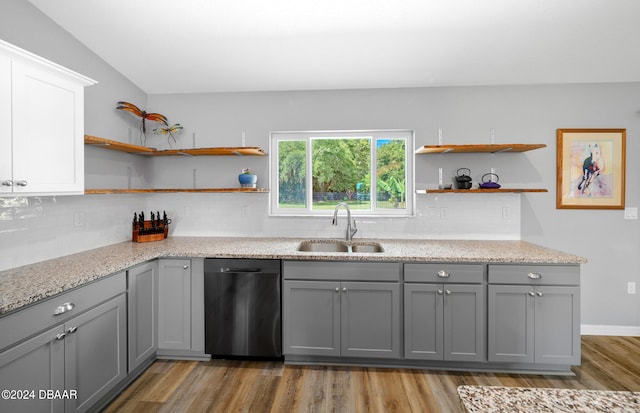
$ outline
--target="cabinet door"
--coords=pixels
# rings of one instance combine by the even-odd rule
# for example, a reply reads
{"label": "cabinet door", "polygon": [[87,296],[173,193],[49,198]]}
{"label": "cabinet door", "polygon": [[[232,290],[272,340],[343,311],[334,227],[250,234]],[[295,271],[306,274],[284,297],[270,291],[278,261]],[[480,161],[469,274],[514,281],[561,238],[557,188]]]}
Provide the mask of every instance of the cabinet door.
{"label": "cabinet door", "polygon": [[442,286],[435,284],[419,284],[405,283],[404,288],[404,333],[405,359],[443,360],[443,317],[442,294]]}
{"label": "cabinet door", "polygon": [[159,294],[158,309],[158,349],[181,350],[191,350],[191,260],[182,260],[164,259],[159,261],[159,275],[158,290]]}
{"label": "cabinet door", "polygon": [[157,339],[158,281],[157,260],[128,270],[128,369],[129,373],[146,361],[149,357],[153,356],[158,348]]}
{"label": "cabinet door", "polygon": [[63,338],[64,328],[60,325],[34,337],[0,354],[0,389],[4,390],[29,391],[34,391],[33,396],[27,394],[28,399],[10,399],[0,398],[0,412],[17,412],[34,413],[47,412],[60,413],[64,411],[64,400],[40,399],[39,390],[65,390],[64,379],[64,342]]}
{"label": "cabinet door", "polygon": [[399,283],[350,282],[341,282],[341,356],[388,358],[400,358],[400,316]]}
{"label": "cabinet door", "polygon": [[534,297],[528,293],[533,292],[533,287],[525,286],[501,285],[489,285],[488,290],[488,357],[489,361],[519,363],[534,363]]}
{"label": "cabinet door", "polygon": [[127,355],[126,302],[125,294],[122,294],[66,322],[64,326],[66,331],[65,344],[65,389],[77,389],[77,399],[67,399],[65,408],[66,412],[84,412],[105,395],[127,376]]}
{"label": "cabinet door", "polygon": [[0,193],[12,193],[12,136],[11,115],[12,111],[11,106],[11,60],[0,53]]}
{"label": "cabinet door", "polygon": [[84,193],[84,149],[83,145],[84,123],[84,93],[83,86],[64,78],[60,75],[30,64],[14,61],[12,67],[12,98],[13,189],[15,193]]}
{"label": "cabinet door", "polygon": [[285,281],[283,293],[283,354],[334,356],[340,356],[340,293],[339,287],[340,283],[328,281]]}
{"label": "cabinet door", "polygon": [[547,286],[543,287],[536,287],[535,308],[535,362],[546,364],[576,365],[580,363],[580,316],[579,287],[558,287]]}
{"label": "cabinet door", "polygon": [[485,291],[483,285],[444,285],[443,315],[444,319],[444,330],[443,334],[444,346],[444,359],[454,361],[486,361],[485,346]]}

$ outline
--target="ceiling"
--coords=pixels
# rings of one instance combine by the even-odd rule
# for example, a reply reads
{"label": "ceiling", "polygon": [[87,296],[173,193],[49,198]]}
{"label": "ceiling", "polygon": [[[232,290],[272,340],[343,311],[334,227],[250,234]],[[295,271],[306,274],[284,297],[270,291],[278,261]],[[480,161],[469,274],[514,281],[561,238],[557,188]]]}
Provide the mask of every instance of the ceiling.
{"label": "ceiling", "polygon": [[521,84],[616,82],[640,82],[640,1],[636,0],[133,0],[28,0],[148,94],[247,91],[302,90]]}

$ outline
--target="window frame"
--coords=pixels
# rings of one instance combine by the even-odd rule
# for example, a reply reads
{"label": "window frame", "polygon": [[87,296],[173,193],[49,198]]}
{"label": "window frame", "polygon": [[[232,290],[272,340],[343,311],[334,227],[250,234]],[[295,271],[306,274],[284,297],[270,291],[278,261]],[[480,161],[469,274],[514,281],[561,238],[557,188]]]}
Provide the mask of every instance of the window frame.
{"label": "window frame", "polygon": [[[269,216],[329,216],[333,214],[333,210],[312,210],[313,187],[312,182],[312,159],[311,142],[312,138],[333,138],[337,136],[347,138],[372,138],[370,154],[371,198],[376,198],[376,183],[377,160],[376,139],[405,139],[405,208],[400,209],[388,208],[377,208],[369,210],[352,209],[352,215],[357,216],[382,217],[415,217],[414,162],[414,151],[415,131],[410,129],[384,130],[338,130],[316,131],[275,131],[270,133],[269,142],[270,148],[269,155],[270,159],[269,176],[270,187]],[[285,140],[305,142],[306,158],[306,198],[307,208],[278,208],[279,192],[279,164],[278,143]]]}

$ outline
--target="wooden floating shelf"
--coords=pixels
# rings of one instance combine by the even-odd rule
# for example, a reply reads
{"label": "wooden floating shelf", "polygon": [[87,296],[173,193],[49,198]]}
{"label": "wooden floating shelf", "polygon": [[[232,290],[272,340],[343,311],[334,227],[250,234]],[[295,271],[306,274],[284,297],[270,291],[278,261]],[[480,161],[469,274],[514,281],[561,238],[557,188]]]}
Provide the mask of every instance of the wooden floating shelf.
{"label": "wooden floating shelf", "polygon": [[509,188],[487,189],[481,189],[433,189],[419,190],[415,191],[419,194],[440,193],[476,193],[474,194],[483,193],[536,193],[548,192],[548,189],[530,189],[526,188],[522,189],[516,188]]}
{"label": "wooden floating shelf", "polygon": [[200,189],[178,188],[174,188],[170,189],[85,189],[84,193],[85,195],[96,194],[124,194],[147,193],[174,193],[178,192],[197,193],[268,193],[270,189],[262,188],[204,188]]}
{"label": "wooden floating shelf", "polygon": [[458,153],[512,153],[525,152],[546,147],[546,144],[471,144],[469,145],[440,145],[424,146],[416,150],[414,154],[435,154]]}
{"label": "wooden floating shelf", "polygon": [[89,135],[85,135],[84,142],[87,145],[92,145],[116,151],[142,155],[149,156],[247,156],[264,156],[268,154],[262,149],[258,147],[217,147],[207,148],[159,150],[142,146],[134,145]]}
{"label": "wooden floating shelf", "polygon": [[87,145],[92,145],[97,146],[116,151],[125,152],[135,154],[150,154],[154,152],[154,149],[141,146],[133,145],[125,143],[102,138],[97,137],[89,135],[84,135],[84,143]]}

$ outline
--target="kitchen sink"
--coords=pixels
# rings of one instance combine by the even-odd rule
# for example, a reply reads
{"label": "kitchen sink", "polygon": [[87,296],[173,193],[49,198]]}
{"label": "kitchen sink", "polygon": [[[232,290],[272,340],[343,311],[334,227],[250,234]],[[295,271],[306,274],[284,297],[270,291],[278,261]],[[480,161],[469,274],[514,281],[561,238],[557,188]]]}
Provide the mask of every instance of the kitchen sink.
{"label": "kitchen sink", "polygon": [[356,253],[379,253],[384,252],[384,249],[380,243],[364,241],[352,241],[352,242],[337,240],[307,240],[300,243],[297,249],[298,251],[307,252],[333,252]]}
{"label": "kitchen sink", "polygon": [[384,249],[381,244],[374,242],[370,242],[372,243],[353,244],[352,247],[352,252],[367,253],[379,253],[384,252]]}

